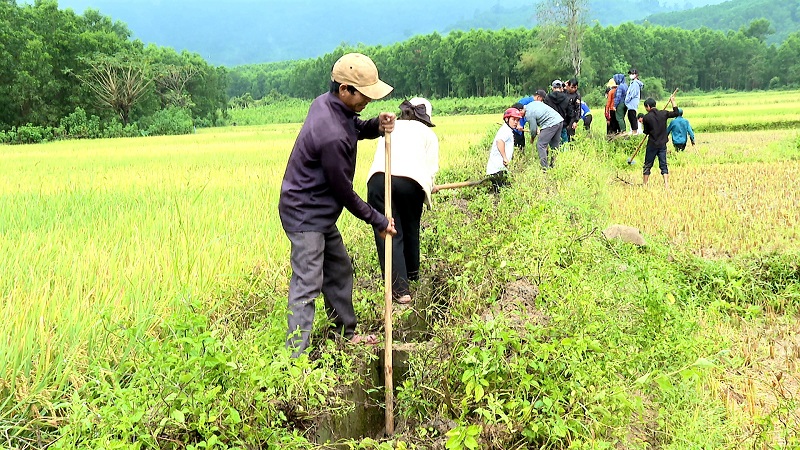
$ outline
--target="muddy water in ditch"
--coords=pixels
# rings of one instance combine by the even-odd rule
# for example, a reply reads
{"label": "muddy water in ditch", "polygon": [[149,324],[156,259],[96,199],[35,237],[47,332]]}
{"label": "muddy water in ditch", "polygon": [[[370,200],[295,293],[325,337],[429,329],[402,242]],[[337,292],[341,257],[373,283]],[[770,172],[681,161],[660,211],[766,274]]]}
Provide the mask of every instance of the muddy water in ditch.
{"label": "muddy water in ditch", "polygon": [[[342,416],[324,418],[317,427],[313,437],[317,444],[334,443],[342,440],[368,438],[379,439],[385,437],[385,407],[384,347],[375,350],[380,357],[373,361],[363,361],[359,371],[359,379],[364,380],[358,385],[351,386],[345,397],[356,405],[354,410]],[[409,346],[403,344],[429,341],[431,324],[439,315],[438,311],[442,309],[441,296],[420,292],[412,306],[396,306],[393,328],[393,342],[395,346],[403,346],[400,350],[396,349],[392,351],[393,383],[395,387],[403,383],[408,373]],[[336,444],[328,444],[333,448],[337,448]]]}
{"label": "muddy water in ditch", "polygon": [[[345,415],[336,417],[327,417],[322,420],[317,428],[313,438],[316,443],[321,444],[329,443],[332,448],[337,448],[335,443],[342,440],[368,438],[380,439],[385,436],[384,382],[383,350],[380,350],[381,356],[378,360],[367,362],[360,368],[360,372],[362,383],[352,386],[344,396],[355,404],[355,408]],[[403,351],[393,351],[393,384],[397,386],[404,381],[408,367],[407,362],[409,352]],[[342,444],[339,448],[349,448]]]}

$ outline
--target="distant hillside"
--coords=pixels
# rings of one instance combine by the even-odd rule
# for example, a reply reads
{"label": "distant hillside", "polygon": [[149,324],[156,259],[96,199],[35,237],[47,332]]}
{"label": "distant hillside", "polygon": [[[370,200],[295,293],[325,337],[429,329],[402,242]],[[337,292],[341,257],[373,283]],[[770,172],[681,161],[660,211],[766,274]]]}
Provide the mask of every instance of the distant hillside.
{"label": "distant hillside", "polygon": [[[590,23],[596,22],[603,26],[618,25],[625,22],[639,21],[646,16],[664,12],[680,11],[701,6],[717,4],[725,0],[702,0],[688,1],[666,0],[660,2],[656,1],[626,0],[619,1],[599,0],[589,0]],[[456,21],[447,30],[466,30],[475,28],[496,29],[535,25],[536,5],[539,2],[531,1],[518,4],[504,3],[498,3],[484,11],[476,12],[475,16],[467,20]]]}
{"label": "distant hillside", "polygon": [[777,2],[766,0],[732,0],[713,6],[707,6],[691,10],[656,14],[647,17],[646,21],[656,25],[671,26],[687,29],[696,29],[704,26],[716,30],[737,30],[748,25],[753,20],[763,18],[768,19],[775,33],[766,37],[766,42],[777,44],[784,41],[790,33],[800,30],[800,2],[796,0]]}
{"label": "distant hillside", "polygon": [[[292,2],[280,2],[276,0],[57,0],[61,9],[71,8],[80,15],[88,6],[126,24],[135,37],[145,42],[198,53],[210,63],[230,66],[317,57],[329,52],[342,43],[350,44],[385,45],[405,40],[412,36],[475,28],[494,29],[533,26],[537,0],[525,0],[512,4],[505,2],[481,0],[399,0],[377,3],[372,0],[352,0],[337,6],[316,0],[296,0]],[[722,0],[591,0],[590,17],[603,25],[614,25],[627,21],[640,20],[653,13],[716,3]]]}

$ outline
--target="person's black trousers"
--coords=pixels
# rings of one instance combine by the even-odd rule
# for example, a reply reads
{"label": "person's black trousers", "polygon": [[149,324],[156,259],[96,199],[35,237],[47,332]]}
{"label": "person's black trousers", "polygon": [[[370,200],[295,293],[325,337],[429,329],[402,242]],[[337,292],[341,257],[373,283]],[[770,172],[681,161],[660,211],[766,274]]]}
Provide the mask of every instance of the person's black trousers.
{"label": "person's black trousers", "polygon": [[630,124],[630,128],[632,132],[636,132],[638,129],[639,124],[638,121],[637,114],[637,110],[628,109],[627,113],[627,117]]}
{"label": "person's black trousers", "polygon": [[525,142],[525,137],[524,133],[520,133],[514,132],[513,134],[514,142],[514,146],[518,148],[520,152],[520,154],[524,154]]}
{"label": "person's black trousers", "polygon": [[662,175],[669,173],[667,161],[666,145],[659,147],[651,147],[648,142],[646,149],[645,158],[643,166],[643,175],[650,175],[651,170],[654,165],[656,158],[658,158],[660,171]]}
{"label": "person's black trousers", "polygon": [[[418,280],[419,276],[420,256],[420,223],[425,197],[424,189],[413,179],[397,176],[392,176],[392,213],[398,235],[392,237],[392,291],[394,299],[410,293],[409,282]],[[371,177],[367,184],[367,202],[380,212],[385,212],[384,191],[384,172],[378,172]],[[385,242],[375,230],[375,242],[382,273],[385,273]]]}

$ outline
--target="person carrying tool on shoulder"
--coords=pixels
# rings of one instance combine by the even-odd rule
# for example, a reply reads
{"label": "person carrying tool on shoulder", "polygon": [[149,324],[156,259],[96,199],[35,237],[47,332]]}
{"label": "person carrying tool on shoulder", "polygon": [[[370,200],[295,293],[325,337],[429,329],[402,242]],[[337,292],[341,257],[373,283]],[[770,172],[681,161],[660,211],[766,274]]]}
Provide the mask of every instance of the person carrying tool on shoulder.
{"label": "person carrying tool on shoulder", "polygon": [[665,188],[668,188],[669,173],[667,163],[666,146],[668,139],[666,119],[678,117],[679,110],[675,103],[674,92],[669,100],[673,107],[673,111],[659,110],[656,107],[656,101],[652,98],[647,98],[644,103],[645,108],[647,111],[643,119],[643,131],[648,137],[644,163],[643,168],[643,185],[647,184],[656,156],[659,161],[659,167],[664,180]]}
{"label": "person carrying tool on shoulder", "polygon": [[342,56],[332,67],[329,91],[314,99],[289,157],[281,187],[278,210],[283,228],[291,243],[290,261],[292,270],[288,295],[288,328],[286,346],[296,358],[309,347],[315,312],[315,299],[322,293],[333,334],[339,334],[354,343],[378,344],[376,337],[355,335],[357,321],[352,300],[353,286],[353,267],[336,223],[344,207],[356,217],[370,224],[381,236],[397,234],[393,221],[361,199],[353,188],[358,140],[376,138],[395,129],[395,113],[381,112],[378,117],[365,121],[358,117],[369,102],[387,96],[393,88],[379,79],[376,66],[370,58],[360,53],[350,53]]}
{"label": "person carrying tool on shoulder", "polygon": [[519,109],[513,107],[507,109],[503,115],[503,119],[504,123],[497,132],[494,138],[487,163],[486,173],[490,180],[494,191],[498,192],[499,188],[508,184],[507,174],[509,165],[513,157],[514,150],[513,139],[513,130],[517,128],[520,120],[523,116]]}
{"label": "person carrying tool on shoulder", "polygon": [[688,120],[683,117],[683,110],[678,107],[678,117],[672,120],[667,129],[667,133],[671,134],[673,144],[675,151],[684,151],[687,143],[687,137],[690,138],[693,147],[695,144],[695,134]]}

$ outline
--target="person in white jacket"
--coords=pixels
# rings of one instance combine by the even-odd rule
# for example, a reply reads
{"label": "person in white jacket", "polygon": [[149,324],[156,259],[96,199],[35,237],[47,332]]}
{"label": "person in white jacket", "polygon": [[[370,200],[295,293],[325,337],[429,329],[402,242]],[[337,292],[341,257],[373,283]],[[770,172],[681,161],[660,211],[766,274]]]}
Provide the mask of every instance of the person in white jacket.
{"label": "person in white jacket", "polygon": [[630,79],[630,83],[625,95],[625,105],[627,109],[627,115],[630,126],[630,134],[641,134],[642,132],[637,119],[637,112],[641,96],[641,90],[644,85],[642,81],[639,80],[638,70],[632,68],[628,72]]}
{"label": "person in white jacket", "polygon": [[[432,107],[429,101],[419,96],[402,102],[400,106],[401,113],[391,134],[391,153],[392,215],[397,233],[392,240],[392,296],[400,305],[412,302],[409,282],[418,280],[420,264],[420,222],[424,204],[431,208],[431,196],[439,162],[439,147],[438,138],[432,129],[435,125],[431,121]],[[385,139],[379,138],[373,162],[367,177],[367,202],[377,210],[385,211]],[[375,242],[382,273],[385,269],[385,242],[376,230]]]}

